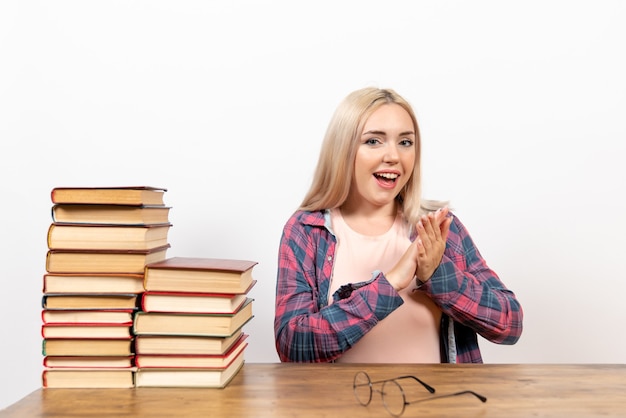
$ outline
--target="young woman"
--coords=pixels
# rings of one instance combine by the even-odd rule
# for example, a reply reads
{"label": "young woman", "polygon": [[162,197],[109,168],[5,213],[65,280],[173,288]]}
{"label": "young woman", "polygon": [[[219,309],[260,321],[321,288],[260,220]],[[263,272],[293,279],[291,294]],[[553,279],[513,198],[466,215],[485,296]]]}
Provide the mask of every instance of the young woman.
{"label": "young woman", "polygon": [[420,200],[420,139],[417,121],[410,104],[391,89],[366,88],[350,93],[338,107],[327,129],[312,185],[300,207],[287,221],[280,241],[276,294],[275,330],[276,346],[281,361],[304,362],[330,362],[391,363],[482,362],[476,334],[496,343],[515,344],[522,333],[522,309],[515,296],[486,264],[461,221],[444,206]]}

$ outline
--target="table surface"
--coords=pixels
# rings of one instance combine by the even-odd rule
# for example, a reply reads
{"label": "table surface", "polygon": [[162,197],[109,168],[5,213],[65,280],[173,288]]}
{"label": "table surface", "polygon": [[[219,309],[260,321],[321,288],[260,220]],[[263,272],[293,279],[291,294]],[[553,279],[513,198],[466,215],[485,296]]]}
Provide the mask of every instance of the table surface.
{"label": "table surface", "polygon": [[[352,384],[355,373],[362,370],[367,372],[374,381],[412,374],[436,388],[437,395],[472,389],[488,398],[485,404],[469,394],[407,405],[403,417],[565,417],[626,416],[626,364],[487,364],[465,365],[438,364],[430,365],[408,364],[303,364],[281,363],[246,363],[225,389],[190,388],[78,389],[38,389],[0,412],[0,417],[175,417],[345,417],[388,417],[379,393],[375,393],[368,407],[361,406],[354,397]],[[432,397],[422,389],[406,387],[408,401]]]}

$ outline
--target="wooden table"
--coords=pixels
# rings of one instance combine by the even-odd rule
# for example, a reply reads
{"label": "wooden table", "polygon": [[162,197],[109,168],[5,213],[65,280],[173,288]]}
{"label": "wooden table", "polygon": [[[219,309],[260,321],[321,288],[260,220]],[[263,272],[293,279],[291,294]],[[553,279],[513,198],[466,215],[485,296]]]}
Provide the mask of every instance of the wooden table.
{"label": "wooden table", "polygon": [[[438,395],[469,389],[486,396],[488,400],[484,404],[469,394],[408,405],[402,417],[567,417],[626,416],[626,364],[549,365],[539,364],[504,365],[500,364],[476,365],[372,365],[247,363],[225,389],[159,388],[115,389],[39,389],[0,412],[0,417],[81,417],[311,417],[387,417],[380,395],[375,393],[369,406],[363,407],[354,398],[352,384],[355,373],[360,370],[366,370],[373,380],[385,379],[407,374],[413,374],[436,388]],[[430,396],[424,389],[406,387],[409,401]]]}

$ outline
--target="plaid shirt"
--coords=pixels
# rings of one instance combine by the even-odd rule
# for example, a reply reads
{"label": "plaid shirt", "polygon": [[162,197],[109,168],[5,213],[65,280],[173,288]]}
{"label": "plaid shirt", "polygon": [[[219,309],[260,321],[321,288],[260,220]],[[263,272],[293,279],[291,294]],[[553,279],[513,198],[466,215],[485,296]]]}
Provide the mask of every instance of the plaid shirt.
{"label": "plaid shirt", "polygon": [[[275,315],[275,335],[277,351],[282,362],[329,362],[339,357],[378,323],[402,304],[403,300],[386,279],[383,272],[376,272],[371,280],[341,300],[335,292],[333,304],[328,304],[328,294],[337,240],[327,226],[329,219],[325,212],[312,212],[298,211],[291,216],[284,227],[279,250]],[[443,312],[440,330],[442,361],[454,363],[481,363],[482,359],[477,339],[477,333],[496,344],[515,344],[521,335],[523,314],[522,309],[513,292],[507,289],[495,273],[487,265],[460,220],[455,216],[450,228],[442,261],[430,279],[420,287],[439,307]],[[361,277],[354,281],[364,284]]]}

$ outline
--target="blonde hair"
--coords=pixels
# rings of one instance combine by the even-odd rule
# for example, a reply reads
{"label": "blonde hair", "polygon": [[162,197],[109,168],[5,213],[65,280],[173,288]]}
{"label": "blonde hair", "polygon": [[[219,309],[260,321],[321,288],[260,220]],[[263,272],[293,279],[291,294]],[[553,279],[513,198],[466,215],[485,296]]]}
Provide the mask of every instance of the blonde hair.
{"label": "blonde hair", "polygon": [[405,218],[411,225],[415,225],[424,211],[434,210],[443,205],[429,200],[427,207],[422,208],[420,204],[421,200],[421,142],[417,120],[410,104],[393,90],[368,87],[350,93],[338,106],[330,121],[321,148],[319,158],[310,189],[301,203],[300,210],[315,211],[339,207],[346,201],[351,185],[356,151],[364,125],[370,115],[383,105],[395,103],[405,109],[413,121],[415,136],[415,163],[411,177],[397,197],[398,203]]}

